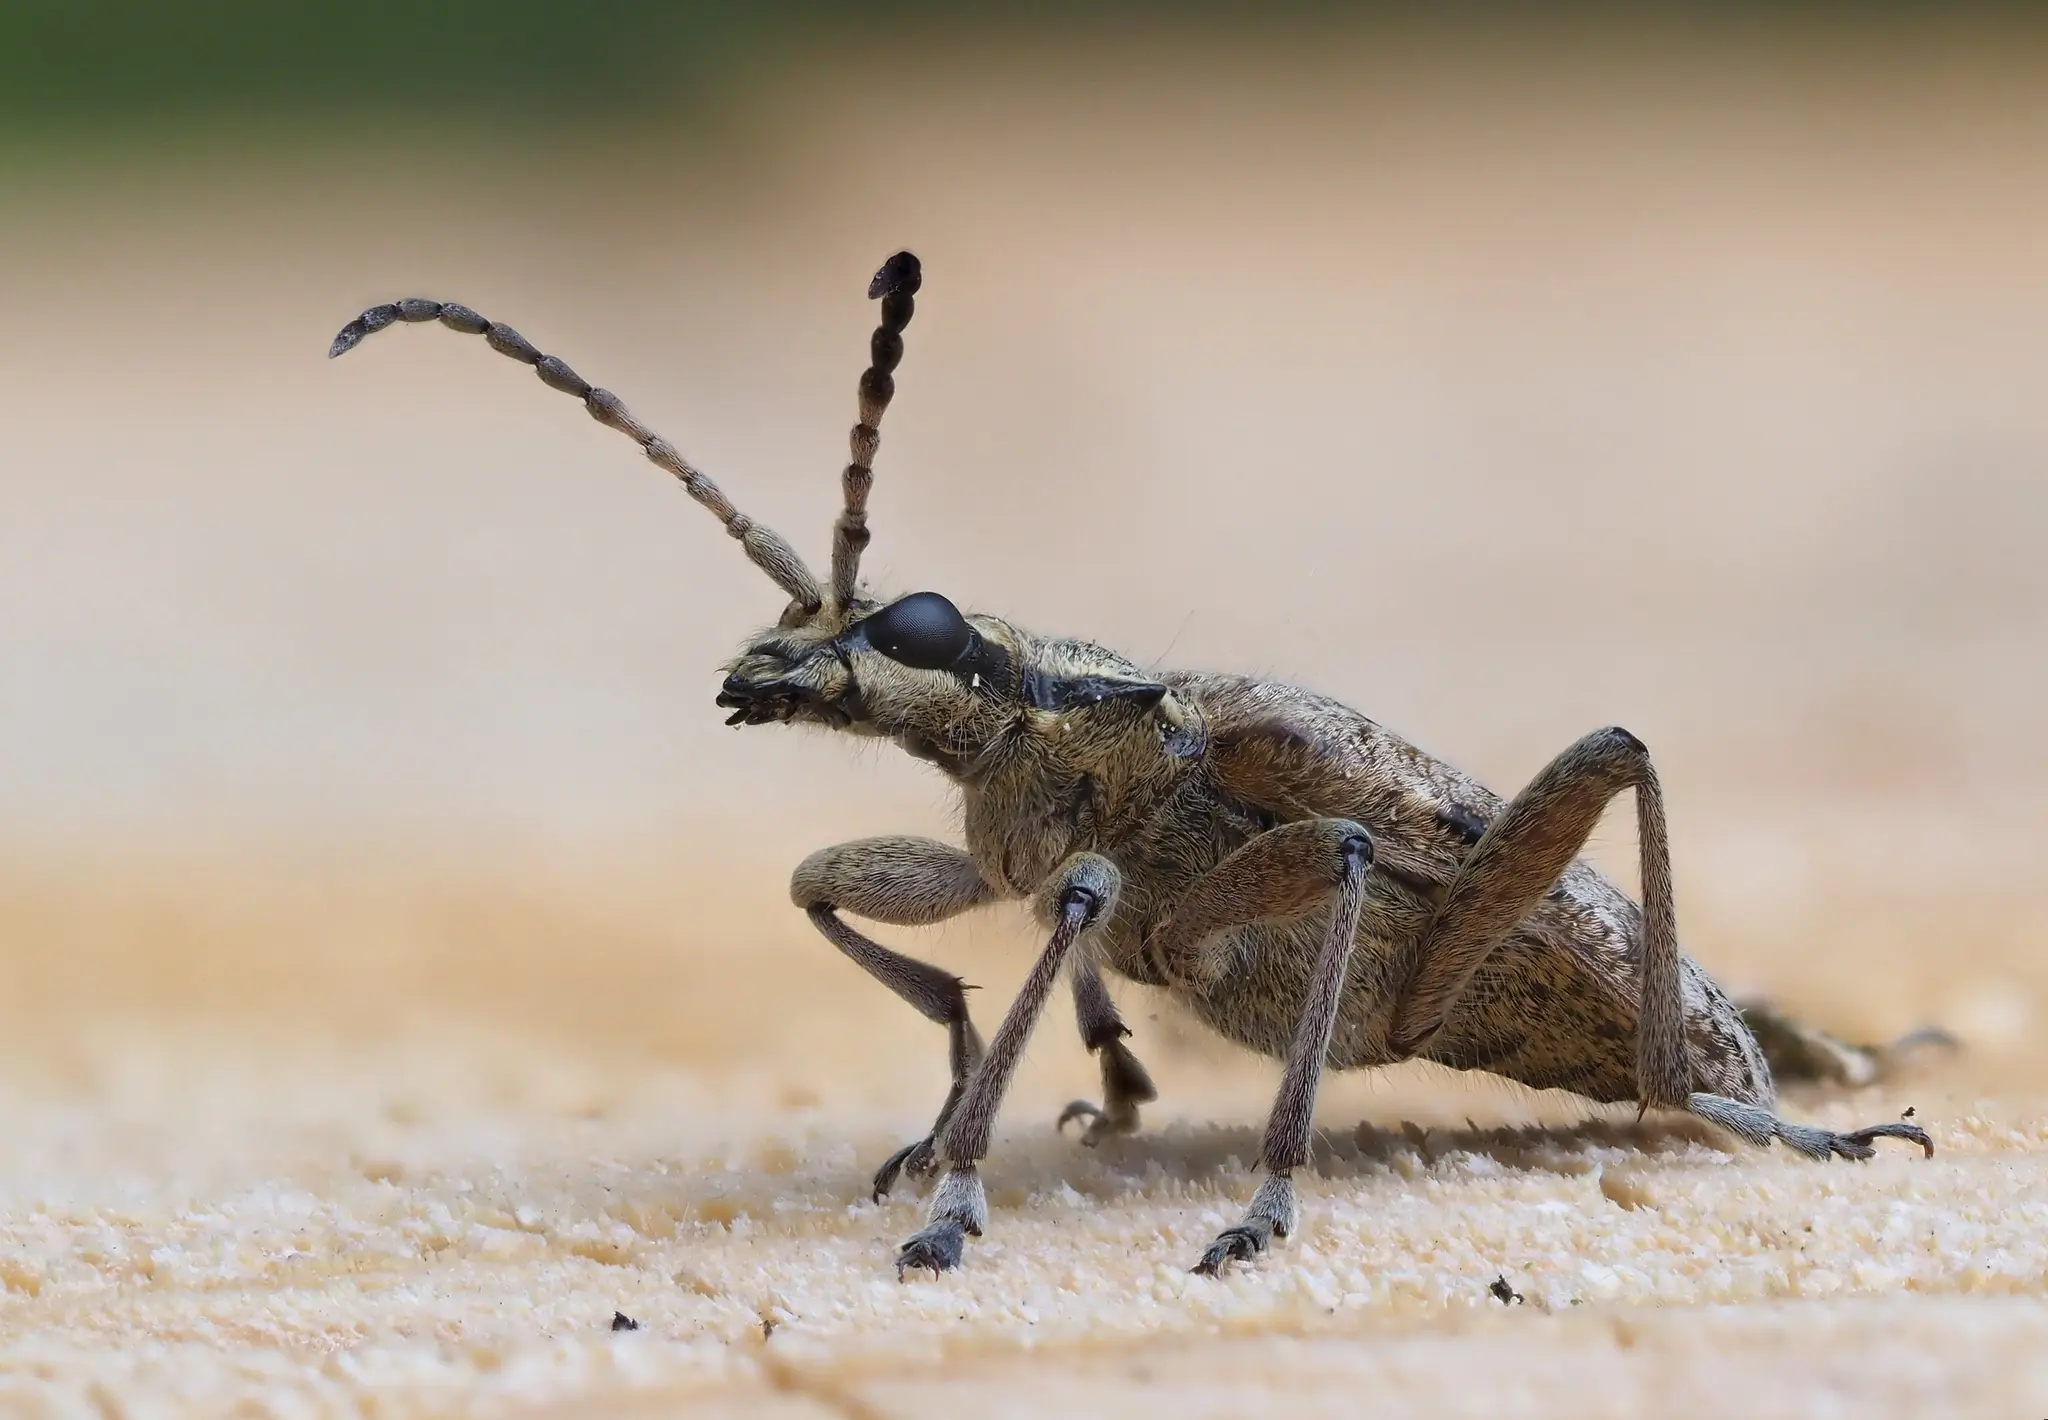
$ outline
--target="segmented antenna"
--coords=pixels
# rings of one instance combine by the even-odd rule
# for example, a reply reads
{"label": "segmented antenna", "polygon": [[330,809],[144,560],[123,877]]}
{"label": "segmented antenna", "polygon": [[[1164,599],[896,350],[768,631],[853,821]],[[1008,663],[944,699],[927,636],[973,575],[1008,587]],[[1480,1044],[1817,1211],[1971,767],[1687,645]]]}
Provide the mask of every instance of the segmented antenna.
{"label": "segmented antenna", "polygon": [[[786,539],[737,510],[714,482],[688,463],[672,444],[639,422],[613,392],[591,386],[558,357],[543,354],[512,327],[491,321],[462,305],[412,298],[370,308],[342,328],[330,345],[329,358],[346,353],[371,334],[401,321],[418,323],[435,320],[455,331],[482,336],[493,350],[533,367],[544,384],[582,400],[592,418],[632,438],[650,460],[673,475],[691,496],[717,517],[731,536],[740,541],[748,557],[810,615],[821,609],[822,595],[815,577]],[[886,405],[888,377],[884,374],[882,403]],[[865,412],[867,381],[863,380],[863,407]],[[916,263],[911,259],[913,286]]]}
{"label": "segmented antenna", "polygon": [[873,480],[872,466],[879,444],[879,423],[894,394],[893,373],[903,355],[902,333],[914,314],[914,297],[921,285],[921,265],[916,255],[904,250],[891,257],[875,275],[868,290],[869,298],[882,300],[881,321],[871,337],[871,363],[859,380],[859,418],[850,435],[850,460],[842,476],[843,510],[835,524],[832,557],[832,593],[835,604],[842,609],[852,605],[861,557],[872,536],[867,526],[867,503]]}

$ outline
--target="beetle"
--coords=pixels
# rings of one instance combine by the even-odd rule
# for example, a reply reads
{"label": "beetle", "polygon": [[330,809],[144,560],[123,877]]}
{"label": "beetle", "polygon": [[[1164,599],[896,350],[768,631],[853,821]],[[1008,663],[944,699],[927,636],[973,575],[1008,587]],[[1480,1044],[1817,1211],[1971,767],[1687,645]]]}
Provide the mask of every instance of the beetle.
{"label": "beetle", "polygon": [[[939,1173],[923,1226],[898,1250],[897,1271],[954,1269],[989,1220],[980,1169],[1006,1087],[1063,968],[1068,974],[1083,1043],[1099,1058],[1103,1100],[1068,1107],[1088,1143],[1134,1130],[1157,1090],[1131,1050],[1105,974],[1163,989],[1223,1038],[1285,1062],[1258,1156],[1264,1175],[1238,1222],[1220,1233],[1194,1267],[1207,1275],[1256,1256],[1299,1226],[1292,1174],[1309,1163],[1312,1113],[1322,1073],[1421,1059],[1611,1103],[1691,1113],[1758,1147],[1778,1141],[1813,1159],[1868,1159],[1879,1137],[1934,1147],[1923,1128],[1898,1120],[1842,1133],[1783,1119],[1759,1031],[1678,944],[1663,793],[1645,743],[1618,726],[1596,730],[1569,746],[1508,799],[1348,707],[1304,688],[1239,675],[1149,671],[1089,640],[1042,635],[926,590],[885,600],[860,581],[874,460],[923,271],[916,256],[901,251],[878,270],[867,293],[881,304],[850,439],[828,581],[821,583],[786,539],[754,521],[620,401],[514,331],[463,306],[413,298],[370,308],[335,336],[332,357],[391,324],[432,321],[482,338],[629,438],[713,513],[789,601],[728,665],[716,699],[734,725],[803,724],[890,742],[934,766],[959,791],[965,848],[909,835],[862,839],[814,852],[792,874],[792,898],[839,951],[948,1033],[951,1085],[930,1133],[888,1158],[872,1180],[879,1200],[904,1172]],[[1030,901],[1049,939],[988,1044],[972,1025],[961,979],[874,941],[841,914],[895,926],[925,926],[1004,899]],[[1607,803],[1633,791],[1640,849],[1640,906],[1578,857]],[[1875,1056],[1770,1016],[1766,1036],[1805,1045],[1808,1057],[1868,1062]]]}

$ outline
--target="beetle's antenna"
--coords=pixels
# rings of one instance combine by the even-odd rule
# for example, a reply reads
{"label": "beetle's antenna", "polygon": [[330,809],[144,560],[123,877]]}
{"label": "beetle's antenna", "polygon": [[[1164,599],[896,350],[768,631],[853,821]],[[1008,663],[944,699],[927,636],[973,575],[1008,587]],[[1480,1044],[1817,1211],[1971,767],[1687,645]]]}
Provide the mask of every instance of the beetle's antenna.
{"label": "beetle's antenna", "polygon": [[545,355],[510,326],[490,321],[462,305],[412,298],[370,308],[342,328],[330,345],[329,358],[348,352],[369,335],[400,321],[417,323],[435,320],[458,332],[481,335],[493,350],[533,367],[544,384],[581,399],[593,419],[632,438],[649,459],[676,477],[691,496],[715,515],[756,564],[809,615],[822,606],[822,595],[815,576],[785,539],[737,510],[716,484],[686,461],[673,445],[638,421],[613,392],[591,386],[558,357]]}
{"label": "beetle's antenna", "polygon": [[850,460],[842,476],[843,510],[835,525],[832,558],[832,594],[836,605],[843,609],[852,605],[861,557],[871,537],[867,524],[867,502],[873,480],[872,467],[879,443],[879,423],[894,394],[893,373],[903,355],[902,333],[914,314],[914,297],[921,284],[921,264],[913,253],[902,251],[891,257],[874,276],[867,295],[882,302],[881,321],[871,337],[871,362],[859,381],[859,418],[850,435]]}

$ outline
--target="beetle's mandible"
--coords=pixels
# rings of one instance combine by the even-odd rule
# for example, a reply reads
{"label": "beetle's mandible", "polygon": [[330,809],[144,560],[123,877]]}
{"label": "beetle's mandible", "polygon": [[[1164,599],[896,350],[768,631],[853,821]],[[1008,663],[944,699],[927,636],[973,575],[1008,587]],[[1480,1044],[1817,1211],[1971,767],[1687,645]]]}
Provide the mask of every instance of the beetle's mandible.
{"label": "beetle's mandible", "polygon": [[[1103,1101],[1068,1107],[1088,1143],[1133,1129],[1155,1091],[1104,984],[1104,972],[1167,990],[1220,1036],[1286,1062],[1260,1148],[1264,1176],[1240,1221],[1220,1234],[1195,1265],[1203,1274],[1254,1256],[1298,1224],[1292,1173],[1308,1163],[1312,1112],[1322,1072],[1423,1059],[1589,1098],[1692,1113],[1759,1147],[1777,1140],[1814,1159],[1870,1157],[1880,1136],[1934,1148],[1922,1128],[1893,1121],[1842,1134],[1780,1118],[1768,1055],[1856,1083],[1881,1067],[1885,1053],[1741,1010],[1678,948],[1663,797],[1645,744],[1619,727],[1591,732],[1507,800],[1342,704],[1300,688],[1236,675],[1146,671],[1087,640],[1042,636],[927,591],[884,601],[859,581],[873,464],[922,273],[917,257],[902,251],[876,273],[868,294],[882,303],[845,469],[828,582],[821,582],[786,540],[754,521],[619,401],[510,329],[461,306],[413,298],[368,309],[333,340],[333,356],[392,323],[433,321],[483,338],[630,438],[712,512],[789,599],[775,625],[752,638],[728,667],[716,700],[736,725],[804,723],[894,742],[958,786],[966,847],[899,835],[823,848],[796,868],[791,893],[828,941],[949,1034],[952,1085],[929,1135],[887,1159],[873,1179],[877,1198],[904,1172],[940,1172],[924,1227],[901,1246],[897,1270],[954,1268],[989,1220],[979,1166],[1021,1051],[1064,968],[1084,1042],[1101,1063]],[[1023,988],[986,1046],[970,1021],[961,979],[875,942],[840,914],[896,926],[926,925],[1012,898],[1030,901],[1050,935]],[[1601,811],[1623,790],[1634,792],[1641,856],[1641,906],[1577,858]]]}

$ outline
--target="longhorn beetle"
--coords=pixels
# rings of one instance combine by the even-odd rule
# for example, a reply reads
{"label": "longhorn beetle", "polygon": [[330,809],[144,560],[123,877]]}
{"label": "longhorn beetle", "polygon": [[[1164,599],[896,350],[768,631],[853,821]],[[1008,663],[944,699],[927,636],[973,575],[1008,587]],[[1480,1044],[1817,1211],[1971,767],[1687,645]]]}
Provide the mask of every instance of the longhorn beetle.
{"label": "longhorn beetle", "polygon": [[[1043,636],[928,591],[885,600],[860,582],[874,460],[922,273],[917,257],[901,251],[880,268],[867,292],[882,310],[860,392],[826,584],[784,539],[743,514],[672,445],[556,357],[463,306],[413,298],[370,308],[338,333],[330,357],[393,323],[437,321],[529,366],[683,483],[789,599],[779,618],[729,662],[716,701],[734,725],[807,724],[889,741],[934,766],[960,790],[966,849],[912,836],[867,838],[817,851],[794,870],[791,895],[833,946],[948,1033],[952,1083],[930,1133],[887,1159],[872,1180],[879,1200],[902,1174],[942,1170],[923,1227],[900,1246],[897,1271],[953,1269],[989,1219],[978,1168],[1021,1053],[1063,967],[1067,970],[1083,1042],[1100,1060],[1103,1101],[1071,1105],[1059,1121],[1084,1120],[1084,1143],[1133,1130],[1156,1089],[1133,1053],[1102,973],[1164,989],[1224,1038],[1286,1062],[1259,1151],[1265,1176],[1241,1217],[1200,1256],[1199,1274],[1257,1255],[1299,1222],[1292,1174],[1310,1161],[1311,1114],[1324,1068],[1367,1068],[1417,1058],[1609,1102],[1689,1112],[1758,1147],[1779,1140],[1811,1158],[1867,1159],[1881,1136],[1934,1147],[1922,1128],[1898,1121],[1840,1133],[1781,1119],[1769,1062],[1743,1014],[1678,947],[1663,796],[1645,744],[1622,728],[1598,729],[1567,748],[1508,800],[1347,707],[1306,689],[1236,675],[1145,670],[1087,640]],[[972,1026],[960,978],[874,942],[840,914],[896,926],[923,926],[1008,899],[1029,899],[1050,938],[988,1046]],[[1641,907],[1577,857],[1605,804],[1632,789],[1641,850]]]}

